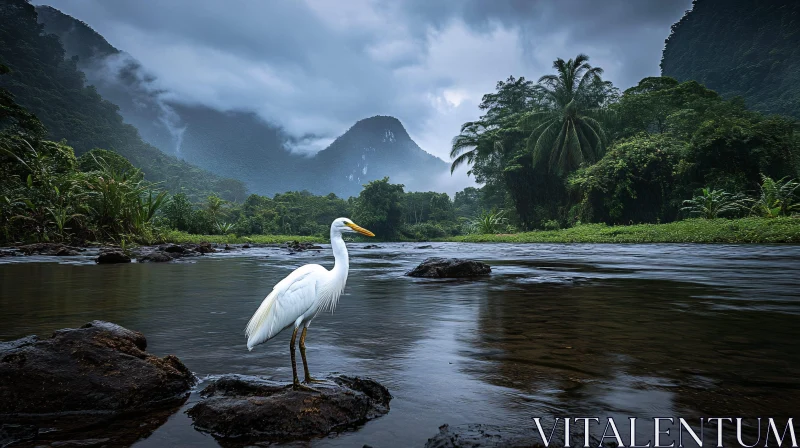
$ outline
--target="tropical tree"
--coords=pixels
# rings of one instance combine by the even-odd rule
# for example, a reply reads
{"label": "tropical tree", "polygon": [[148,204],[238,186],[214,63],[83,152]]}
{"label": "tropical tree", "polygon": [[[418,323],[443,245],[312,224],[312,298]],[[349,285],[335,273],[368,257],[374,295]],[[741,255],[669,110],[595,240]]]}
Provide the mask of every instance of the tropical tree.
{"label": "tropical tree", "polygon": [[537,89],[542,98],[539,107],[525,114],[521,120],[521,127],[529,131],[527,145],[533,156],[534,167],[545,166],[550,170],[564,175],[585,163],[592,163],[599,159],[605,151],[607,138],[601,122],[604,104],[615,91],[610,82],[601,80],[603,70],[588,63],[589,57],[580,53],[576,58],[565,61],[559,57],[553,65],[557,73],[543,76],[538,81]]}
{"label": "tropical tree", "polygon": [[380,238],[388,239],[396,235],[400,228],[402,220],[402,201],[404,192],[402,184],[390,184],[388,176],[382,179],[369,182],[354,201],[353,217],[356,222],[371,230]]}
{"label": "tropical tree", "polygon": [[489,182],[498,180],[497,176],[502,170],[491,169],[497,160],[502,160],[504,155],[510,154],[514,147],[511,137],[516,137],[516,141],[521,141],[521,135],[511,136],[520,117],[536,105],[539,100],[540,94],[534,83],[522,77],[516,78],[511,76],[505,81],[499,81],[496,86],[496,92],[484,95],[478,108],[485,113],[479,120],[465,123],[461,128],[461,132],[452,140],[451,159],[451,172],[464,163],[473,166],[469,174],[474,174],[479,181]]}

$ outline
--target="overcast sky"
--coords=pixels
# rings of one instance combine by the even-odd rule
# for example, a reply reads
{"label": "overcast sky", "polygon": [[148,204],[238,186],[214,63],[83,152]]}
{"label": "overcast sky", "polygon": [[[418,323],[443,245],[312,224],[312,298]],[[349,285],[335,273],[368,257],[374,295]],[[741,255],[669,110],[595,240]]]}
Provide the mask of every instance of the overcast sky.
{"label": "overcast sky", "polygon": [[322,137],[296,151],[318,151],[360,119],[378,114],[395,116],[403,122],[413,139],[424,149],[448,161],[449,144],[463,122],[478,118],[481,95],[493,91],[496,83],[512,75],[536,80],[550,71],[555,57],[570,58],[581,52],[590,55],[591,64],[605,68],[605,78],[624,90],[646,76],[658,76],[661,51],[671,26],[691,7],[691,0],[451,0],[57,0],[35,2],[49,4],[89,24],[115,46],[138,59],[175,101],[202,104],[225,110],[252,110],[296,136],[311,134]]}

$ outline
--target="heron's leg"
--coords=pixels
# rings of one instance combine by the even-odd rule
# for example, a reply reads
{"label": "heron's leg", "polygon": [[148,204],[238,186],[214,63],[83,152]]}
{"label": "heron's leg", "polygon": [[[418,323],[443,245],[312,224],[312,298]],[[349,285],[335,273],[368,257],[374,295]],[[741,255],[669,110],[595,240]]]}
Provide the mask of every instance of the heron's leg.
{"label": "heron's leg", "polygon": [[297,371],[295,349],[295,345],[297,333],[297,327],[295,327],[290,341],[290,346],[291,360],[293,375],[293,384],[297,385],[299,382]]}
{"label": "heron's leg", "polygon": [[[304,390],[314,392],[318,392],[317,390],[307,386],[300,383],[298,378],[297,371],[295,351],[295,345],[298,327],[295,327],[291,339],[290,344],[291,358],[293,374],[293,388],[296,390]],[[305,360],[304,354],[303,356],[304,360]]]}
{"label": "heron's leg", "polygon": [[306,357],[305,348],[305,339],[307,331],[307,326],[304,327],[301,333],[299,346],[304,368],[305,379],[303,383],[320,383],[325,382],[311,377]]}

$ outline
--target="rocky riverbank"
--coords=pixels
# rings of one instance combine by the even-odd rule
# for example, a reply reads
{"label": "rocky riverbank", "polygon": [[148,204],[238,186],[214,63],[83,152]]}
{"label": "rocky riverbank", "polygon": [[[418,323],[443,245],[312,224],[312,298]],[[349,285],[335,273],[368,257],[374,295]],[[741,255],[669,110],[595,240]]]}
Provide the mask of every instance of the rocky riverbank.
{"label": "rocky riverbank", "polygon": [[[147,352],[147,342],[144,335],[109,322],[93,321],[81,327],[55,331],[50,337],[29,336],[0,344],[0,446],[127,446],[150,434],[183,406],[197,379],[174,354],[159,358]],[[211,434],[218,439],[263,443],[281,441],[305,440],[355,428],[368,421],[388,413],[391,395],[385,387],[371,379],[346,376],[332,376],[313,386],[314,390],[297,390],[290,385],[256,377],[230,374],[215,379],[202,390],[199,400],[187,411],[197,429]]]}
{"label": "rocky riverbank", "polygon": [[[58,330],[47,338],[31,336],[0,344],[0,438],[6,439],[6,443],[16,440],[57,440],[77,432],[85,439],[84,431],[133,414],[149,414],[137,425],[131,425],[136,434],[114,434],[115,437],[138,439],[143,428],[159,426],[169,415],[157,411],[174,410],[184,402],[195,381],[194,376],[177,357],[170,355],[160,358],[146,352],[147,342],[143,334],[108,322],[94,321],[79,328]],[[154,419],[153,410],[159,416]],[[140,423],[150,421],[152,425]]]}
{"label": "rocky riverbank", "polygon": [[7,257],[40,256],[51,257],[91,257],[97,264],[142,263],[161,263],[196,257],[212,253],[243,251],[254,248],[263,248],[268,247],[286,251],[289,255],[310,250],[317,251],[323,248],[313,243],[294,241],[284,243],[259,244],[255,243],[229,244],[202,242],[198,243],[166,244],[151,246],[122,247],[118,246],[95,246],[79,247],[58,243],[37,243],[0,248],[0,258]]}

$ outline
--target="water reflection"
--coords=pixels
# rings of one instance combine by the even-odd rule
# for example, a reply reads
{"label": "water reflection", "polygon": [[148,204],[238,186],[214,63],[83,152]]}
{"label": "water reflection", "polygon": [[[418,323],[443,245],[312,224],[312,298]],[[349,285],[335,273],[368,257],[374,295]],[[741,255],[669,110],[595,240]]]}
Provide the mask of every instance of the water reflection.
{"label": "water reflection", "polygon": [[[532,427],[532,416],[613,416],[620,422],[632,416],[644,419],[656,416],[791,416],[800,397],[800,346],[795,322],[800,311],[800,295],[795,284],[800,275],[800,248],[791,246],[583,245],[476,245],[436,243],[426,250],[410,244],[384,244],[382,249],[363,250],[354,245],[349,285],[336,313],[316,319],[308,332],[308,357],[313,372],[341,372],[371,376],[387,385],[395,397],[389,414],[353,432],[310,442],[316,446],[421,446],[443,424],[483,423]],[[279,249],[256,249],[163,265],[93,266],[88,257],[67,259],[63,263],[17,263],[0,265],[0,341],[35,333],[45,335],[57,328],[80,325],[95,318],[109,320],[146,333],[152,353],[177,355],[199,376],[229,373],[257,374],[286,381],[290,376],[287,334],[248,353],[242,331],[250,315],[274,284],[295,267],[310,262],[333,264],[327,251],[289,255]],[[475,281],[410,279],[401,275],[427,256],[468,257],[486,260],[493,266],[493,276]],[[180,411],[137,446],[216,446],[216,441],[191,429],[189,419]]]}

